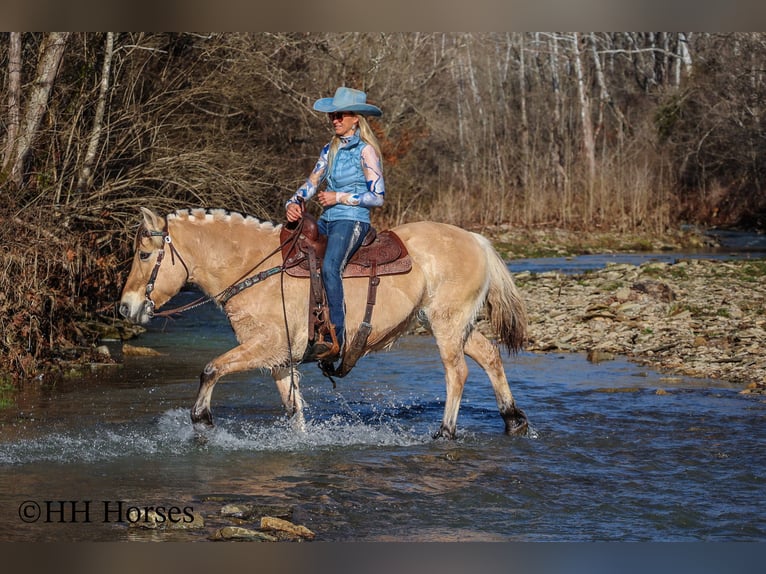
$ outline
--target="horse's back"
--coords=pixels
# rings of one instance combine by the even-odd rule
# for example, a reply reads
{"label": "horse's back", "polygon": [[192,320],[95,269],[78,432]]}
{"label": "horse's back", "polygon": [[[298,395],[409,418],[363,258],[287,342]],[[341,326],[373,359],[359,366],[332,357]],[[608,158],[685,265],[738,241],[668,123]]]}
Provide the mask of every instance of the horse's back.
{"label": "horse's back", "polygon": [[483,255],[483,247],[475,234],[454,225],[429,221],[419,221],[401,225],[393,229],[406,246],[414,263],[421,267],[427,275],[449,276],[456,277],[484,275],[486,259]]}

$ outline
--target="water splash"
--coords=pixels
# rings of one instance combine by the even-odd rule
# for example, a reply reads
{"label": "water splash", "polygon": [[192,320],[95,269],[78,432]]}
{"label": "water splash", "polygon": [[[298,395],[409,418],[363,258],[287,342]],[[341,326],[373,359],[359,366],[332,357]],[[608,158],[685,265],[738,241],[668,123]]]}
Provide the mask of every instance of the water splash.
{"label": "water splash", "polygon": [[335,415],[326,420],[308,420],[301,424],[285,419],[277,421],[260,422],[222,417],[218,419],[215,427],[200,432],[190,422],[187,409],[175,408],[164,412],[148,425],[127,424],[99,425],[77,432],[58,432],[31,439],[23,439],[10,444],[0,445],[0,464],[16,465],[35,462],[90,463],[141,455],[160,456],[185,455],[199,450],[237,451],[294,452],[353,447],[399,447],[427,443],[430,439],[428,434],[419,433],[393,421],[383,422],[379,421],[367,422],[359,418],[350,419],[346,416]]}

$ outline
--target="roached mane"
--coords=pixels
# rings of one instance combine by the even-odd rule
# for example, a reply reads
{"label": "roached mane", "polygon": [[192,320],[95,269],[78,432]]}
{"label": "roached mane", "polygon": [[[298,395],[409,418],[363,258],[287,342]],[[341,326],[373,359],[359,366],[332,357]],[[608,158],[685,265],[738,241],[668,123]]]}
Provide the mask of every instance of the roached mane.
{"label": "roached mane", "polygon": [[228,223],[239,224],[254,225],[264,230],[270,230],[279,228],[282,224],[276,224],[271,221],[264,221],[256,217],[238,212],[220,208],[183,208],[167,215],[168,220],[176,219],[179,220],[194,220],[200,222],[208,222],[219,221]]}

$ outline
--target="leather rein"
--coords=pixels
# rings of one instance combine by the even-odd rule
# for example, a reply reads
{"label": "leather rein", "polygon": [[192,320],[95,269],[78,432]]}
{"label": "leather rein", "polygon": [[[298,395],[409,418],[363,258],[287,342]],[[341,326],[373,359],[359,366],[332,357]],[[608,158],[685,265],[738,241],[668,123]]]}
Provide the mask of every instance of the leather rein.
{"label": "leather rein", "polygon": [[154,290],[158,273],[165,256],[166,246],[169,246],[172,264],[175,265],[176,257],[186,270],[187,282],[190,276],[189,268],[176,248],[168,231],[167,222],[163,231],[151,231],[145,228],[141,232],[142,237],[162,237],[162,249],[159,253],[145,290],[145,299],[154,317],[171,317],[215,300],[224,305],[232,298],[244,290],[278,273],[283,273],[285,269],[284,264],[253,274],[265,261],[282,250],[287,245],[297,243],[303,223],[302,217],[296,227],[296,231],[276,248],[261,259],[257,264],[244,274],[234,283],[215,295],[201,297],[194,301],[176,308],[154,313],[155,304],[151,298],[151,294]]}

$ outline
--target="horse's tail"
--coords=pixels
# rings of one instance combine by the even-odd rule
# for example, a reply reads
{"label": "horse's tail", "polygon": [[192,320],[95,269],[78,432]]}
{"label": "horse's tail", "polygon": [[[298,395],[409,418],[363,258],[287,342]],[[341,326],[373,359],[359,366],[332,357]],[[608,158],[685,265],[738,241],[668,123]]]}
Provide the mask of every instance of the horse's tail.
{"label": "horse's tail", "polygon": [[486,299],[489,320],[498,339],[507,349],[511,353],[517,352],[522,348],[527,336],[527,315],[525,305],[516,287],[511,274],[504,262],[488,240],[483,236],[476,234],[486,255],[489,283]]}

